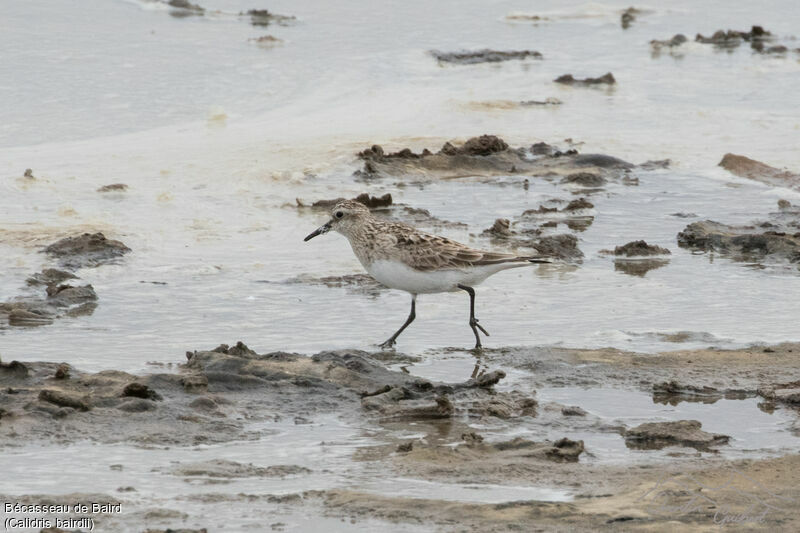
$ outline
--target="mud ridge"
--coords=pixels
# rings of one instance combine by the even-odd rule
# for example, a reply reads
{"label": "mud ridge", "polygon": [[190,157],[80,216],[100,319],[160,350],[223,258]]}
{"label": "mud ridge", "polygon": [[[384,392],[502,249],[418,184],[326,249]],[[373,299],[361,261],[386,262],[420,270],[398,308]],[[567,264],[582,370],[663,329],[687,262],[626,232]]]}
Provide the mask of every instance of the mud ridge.
{"label": "mud ridge", "polygon": [[[364,204],[378,216],[394,221],[415,225],[439,228],[466,228],[467,224],[442,219],[435,216],[425,209],[417,208],[401,203],[395,203],[390,193],[386,193],[379,197],[373,196],[368,193],[362,193],[351,200]],[[318,211],[327,211],[346,198],[341,197],[333,199],[322,199],[309,204],[298,198],[295,203],[299,209],[309,208]],[[393,153],[388,157],[394,157]]]}
{"label": "mud ridge", "polygon": [[511,148],[503,139],[493,135],[484,135],[471,138],[459,146],[447,141],[436,154],[426,148],[419,154],[407,148],[389,154],[381,147],[376,145],[359,153],[358,157],[364,161],[363,167],[354,174],[357,179],[368,181],[386,177],[411,178],[415,180],[455,179],[468,177],[521,176],[562,177],[579,172],[595,174],[607,180],[620,180],[636,166],[618,158],[602,154],[580,154],[575,150],[561,152],[546,144],[537,144],[530,147]]}
{"label": "mud ridge", "polygon": [[497,392],[493,386],[506,375],[498,370],[455,384],[433,382],[390,369],[366,352],[347,350],[321,352],[311,357],[284,352],[259,354],[240,342],[235,345],[221,345],[212,350],[187,352],[187,361],[177,374],[134,375],[117,371],[85,373],[63,363],[0,363],[0,447],[22,442],[51,441],[66,443],[87,439],[103,443],[126,442],[140,446],[191,445],[258,438],[259,434],[248,429],[251,421],[275,420],[275,416],[312,418],[318,414],[333,411],[357,417],[364,415],[380,420],[412,420],[444,419],[458,416],[511,418],[528,414],[536,407],[536,399],[514,392]]}
{"label": "mud ridge", "polygon": [[530,50],[504,51],[485,49],[472,51],[444,52],[436,50],[431,50],[430,53],[435,59],[441,63],[447,63],[465,65],[484,63],[495,63],[513,60],[521,60],[529,58],[536,59],[543,59],[542,53]]}
{"label": "mud ridge", "polygon": [[612,85],[616,85],[616,80],[611,72],[609,72],[597,78],[588,77],[583,79],[575,79],[572,74],[566,74],[559,77],[554,80],[556,83],[573,86],[583,86]]}
{"label": "mud ridge", "polygon": [[796,190],[800,190],[800,175],[787,170],[782,170],[744,156],[730,153],[726,153],[718,165],[724,168],[736,176],[743,177],[771,185],[781,187],[788,187]]}
{"label": "mud ridge", "polygon": [[757,225],[734,226],[708,220],[689,224],[677,237],[678,246],[704,252],[715,252],[738,261],[787,261],[791,263],[800,263],[800,227],[795,220],[786,225],[763,222]]}

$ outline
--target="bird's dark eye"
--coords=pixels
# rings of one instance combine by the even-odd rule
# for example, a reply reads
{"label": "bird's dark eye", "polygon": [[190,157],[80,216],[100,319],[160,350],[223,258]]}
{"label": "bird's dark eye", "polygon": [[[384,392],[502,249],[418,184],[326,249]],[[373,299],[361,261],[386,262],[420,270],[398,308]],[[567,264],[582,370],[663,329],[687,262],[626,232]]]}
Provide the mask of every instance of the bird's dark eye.
{"label": "bird's dark eye", "polygon": [[341,219],[344,215],[345,214],[341,211],[337,211],[335,214],[335,216],[337,219]]}

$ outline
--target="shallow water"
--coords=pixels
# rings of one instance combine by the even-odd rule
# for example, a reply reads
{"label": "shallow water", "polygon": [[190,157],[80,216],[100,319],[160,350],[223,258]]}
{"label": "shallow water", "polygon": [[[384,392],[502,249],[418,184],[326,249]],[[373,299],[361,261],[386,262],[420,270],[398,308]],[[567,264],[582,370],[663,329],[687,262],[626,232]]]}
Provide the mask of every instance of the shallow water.
{"label": "shallow water", "polygon": [[[719,447],[718,453],[723,457],[738,458],[749,456],[755,451],[758,456],[775,455],[800,449],[800,439],[789,431],[797,414],[791,410],[779,409],[770,414],[759,409],[757,405],[762,399],[752,398],[739,400],[721,399],[709,404],[698,402],[681,402],[676,406],[654,403],[651,395],[639,392],[610,389],[565,388],[537,389],[537,395],[540,400],[558,402],[565,405],[579,405],[589,413],[611,423],[620,423],[630,428],[646,422],[699,420],[704,431],[726,435],[732,437],[728,445]],[[653,457],[676,451],[686,452],[686,448],[666,447],[659,453],[628,449],[620,435],[579,433],[569,438],[585,438],[587,449],[591,449],[594,460],[601,462],[626,462],[651,461]]]}
{"label": "shallow water", "polygon": [[[0,327],[0,355],[4,359],[66,361],[83,370],[162,370],[148,362],[180,364],[186,351],[242,340],[258,351],[284,350],[308,353],[334,348],[372,348],[401,324],[408,311],[408,295],[390,291],[373,298],[339,289],[281,282],[302,273],[320,276],[361,272],[344,239],[334,234],[304,244],[301,239],[324,218],[294,209],[295,197],[307,200],[390,191],[396,200],[469,227],[436,231],[482,248],[492,244],[475,236],[499,217],[512,217],[551,198],[572,198],[568,190],[538,179],[525,191],[513,175],[501,180],[505,186],[466,179],[426,184],[356,183],[350,175],[359,165],[352,154],[373,143],[436,149],[446,140],[494,132],[515,145],[574,138],[583,153],[607,153],[635,162],[671,158],[670,170],[635,171],[640,186],[613,185],[589,199],[597,206],[595,222],[578,236],[586,259],[579,269],[544,267],[500,273],[478,290],[478,317],[491,334],[486,345],[610,346],[647,352],[712,345],[723,347],[798,339],[797,268],[770,264],[763,270],[678,248],[674,236],[691,221],[709,218],[733,224],[766,218],[781,197],[800,204],[800,192],[768,187],[729,175],[715,165],[726,152],[742,153],[775,166],[800,169],[795,140],[800,129],[800,92],[788,91],[800,73],[800,54],[772,57],[754,54],[746,44],[730,52],[690,42],[675,54],[651,55],[649,40],[761,24],[792,49],[800,19],[792,1],[780,0],[767,10],[748,2],[671,2],[639,17],[629,30],[619,29],[619,12],[629,4],[542,1],[432,3],[412,1],[364,9],[360,2],[271,2],[265,7],[238,0],[206,0],[207,17],[174,18],[162,6],[139,0],[68,2],[7,1],[0,19],[0,47],[8,52],[0,67],[0,102],[0,139],[0,296],[4,300],[22,293],[25,277],[52,263],[37,250],[71,231],[101,230],[134,249],[121,263],[78,272],[96,288],[101,303],[94,314],[32,329]],[[700,418],[708,431],[737,431],[730,455],[796,444],[784,429],[784,412],[766,415],[750,400],[721,400],[713,405],[658,406],[639,393],[561,389],[540,392],[540,400],[578,403],[592,397],[596,415],[612,421],[626,415],[618,406],[636,402],[644,410],[629,417]],[[398,351],[426,358],[411,371],[453,381],[467,378],[471,365],[451,365],[444,347],[471,345],[465,294],[421,297],[414,325],[401,336]],[[115,471],[93,476],[97,447],[25,448],[2,455],[2,471],[18,474],[0,481],[0,492],[54,491],[43,483],[67,464],[75,485],[114,491]],[[263,463],[266,440],[209,450],[173,449],[166,453],[114,446],[116,461],[132,465],[125,478],[145,492],[167,483],[191,493],[195,486],[150,473],[148,467],[189,456],[241,455],[243,462]],[[597,252],[638,238],[671,249],[670,263],[639,278],[615,271],[613,260]],[[426,51],[486,48],[539,50],[545,60],[469,66],[438,65]],[[343,446],[313,483],[320,488],[348,484],[334,468],[360,442],[357,428],[343,428]],[[597,76],[612,70],[619,83],[611,90],[561,87],[551,82],[558,75]],[[294,25],[258,28],[235,14],[257,6],[299,18]],[[618,435],[585,435],[600,461],[632,456]],[[309,480],[270,482],[255,488],[237,480],[230,490],[296,491]],[[319,444],[314,430],[280,428],[301,452]],[[549,96],[564,101],[561,106],[508,109],[495,101],[543,100]],[[508,21],[505,16],[518,12],[542,14],[550,20],[536,24]],[[735,427],[746,412],[771,441]],[[246,40],[269,33],[285,41],[267,50]],[[100,195],[97,187],[118,181],[130,185],[127,192]],[[666,342],[662,334],[690,331],[685,343]],[[409,494],[436,492],[415,482],[406,487]],[[484,486],[479,501],[504,500]],[[312,462],[314,453],[282,460]],[[34,181],[22,179],[25,168],[33,168]],[[676,212],[696,213],[698,218],[674,218]],[[328,420],[325,432],[341,424]]]}
{"label": "shallow water", "polygon": [[[657,402],[652,395],[642,391],[611,388],[541,387],[534,390],[540,413],[537,417],[508,424],[480,421],[471,425],[490,441],[504,441],[517,436],[533,440],[569,438],[573,440],[584,440],[588,454],[580,460],[595,464],[644,463],[669,460],[670,453],[695,453],[691,448],[665,447],[661,451],[629,449],[617,428],[632,428],[646,422],[660,422],[684,420],[696,420],[701,422],[703,430],[732,437],[728,444],[706,453],[715,456],[732,458],[776,456],[800,450],[800,437],[794,431],[797,411],[780,407],[770,412],[760,409],[763,398],[721,399],[704,398],[705,401],[681,401],[676,405]],[[474,371],[493,370],[492,361],[477,360],[468,352],[451,352],[439,358],[430,359],[411,365],[400,365],[412,374],[431,380],[468,379]],[[530,392],[532,375],[521,370],[506,369],[506,376],[495,388],[504,391],[518,390]],[[544,412],[553,403],[559,411],[562,406],[578,406],[597,421],[592,427],[578,427],[583,417],[551,418]]]}

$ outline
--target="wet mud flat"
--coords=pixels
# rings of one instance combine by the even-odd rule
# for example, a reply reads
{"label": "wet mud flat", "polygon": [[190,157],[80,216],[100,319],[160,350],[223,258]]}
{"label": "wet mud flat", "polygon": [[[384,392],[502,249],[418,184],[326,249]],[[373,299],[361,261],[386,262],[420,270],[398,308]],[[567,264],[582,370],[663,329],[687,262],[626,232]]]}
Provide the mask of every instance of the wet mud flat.
{"label": "wet mud flat", "polygon": [[[450,350],[465,363],[463,381],[442,382],[417,375],[418,360],[395,352],[329,351],[307,356],[285,352],[257,353],[241,343],[188,353],[174,372],[138,375],[116,371],[86,373],[62,363],[0,362],[0,446],[9,453],[22,446],[127,445],[143,451],[150,476],[167,481],[175,479],[201,490],[154,500],[141,485],[148,480],[123,475],[132,466],[122,463],[109,467],[120,472],[117,491],[92,495],[70,493],[69,497],[121,503],[125,513],[97,515],[98,525],[132,531],[178,528],[217,530],[207,508],[258,506],[273,523],[289,527],[301,516],[365,524],[393,524],[399,529],[503,531],[528,528],[588,530],[653,530],[704,531],[735,520],[753,530],[795,527],[800,523],[796,477],[800,469],[800,344],[790,343],[737,350],[684,350],[652,355],[609,349],[503,348],[474,353]],[[268,457],[286,453],[268,428],[278,420],[299,428],[317,424],[325,432],[326,417],[346,421],[369,437],[344,453],[343,476],[320,487],[317,478],[335,467],[324,462],[276,462]],[[651,406],[635,419],[607,417],[591,393],[602,389]],[[781,415],[782,425],[765,438],[784,444],[776,450],[747,438],[749,410],[755,404],[765,417]],[[687,406],[706,414],[704,419],[665,420],[662,406]],[[734,418],[731,434],[721,434],[712,427],[715,415]],[[15,501],[42,502],[55,496],[31,493],[6,496]],[[218,446],[222,454],[214,458],[180,451]],[[713,414],[724,403],[742,402],[741,415],[730,409]],[[263,452],[235,453],[249,443]]]}
{"label": "wet mud flat", "polygon": [[[97,515],[99,525],[119,531],[224,530],[231,525],[209,517],[238,515],[238,528],[288,530],[310,518],[318,529],[353,523],[365,528],[460,531],[555,530],[710,530],[723,521],[754,529],[795,527],[800,520],[795,511],[800,445],[800,344],[757,346],[740,350],[700,349],[648,354],[611,349],[574,349],[540,346],[493,348],[474,353],[458,349],[439,349],[412,355],[392,351],[326,350],[311,356],[285,351],[258,353],[239,343],[170,355],[169,371],[141,374],[111,370],[93,373],[59,362],[0,362],[0,445],[11,455],[39,445],[67,465],[63,454],[89,446],[109,451],[123,446],[129,453],[109,466],[96,484],[98,494],[68,494],[63,497],[122,503],[125,513]],[[561,146],[541,142],[515,148],[493,134],[445,143],[438,152],[388,151],[376,145],[359,152],[353,183],[371,192],[348,196],[384,217],[434,229],[472,230],[481,247],[531,248],[555,257],[568,268],[584,268],[580,237],[605,212],[605,196],[638,190],[638,172],[669,167],[667,159],[636,165],[606,154],[581,154],[570,141]],[[89,268],[125,260],[136,251],[99,233],[70,236],[44,249],[52,264],[31,276],[22,295],[0,306],[14,328],[41,316],[51,323],[82,302],[59,306]],[[480,227],[444,218],[379,191],[382,182],[427,183],[464,178],[498,188],[511,181],[520,188],[540,180],[552,188],[545,197]],[[678,246],[744,260],[796,262],[797,209],[783,200],[768,221],[737,229],[695,221],[676,238]],[[670,248],[626,238],[598,252],[626,274],[641,276],[674,260]],[[378,299],[386,289],[364,275],[315,276],[300,274],[271,284],[323,286]],[[737,159],[736,174],[754,180],[795,180],[793,173]],[[309,216],[320,216],[344,197],[309,196],[281,206]],[[667,342],[715,342],[713,335],[689,331],[652,334]],[[5,498],[34,503],[57,497],[28,487]]]}

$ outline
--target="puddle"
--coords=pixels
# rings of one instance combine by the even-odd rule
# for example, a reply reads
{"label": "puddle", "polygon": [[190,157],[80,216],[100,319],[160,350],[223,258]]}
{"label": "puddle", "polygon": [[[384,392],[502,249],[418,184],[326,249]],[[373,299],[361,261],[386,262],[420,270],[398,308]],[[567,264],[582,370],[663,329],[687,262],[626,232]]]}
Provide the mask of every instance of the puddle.
{"label": "puddle", "polygon": [[[614,389],[544,388],[536,391],[540,402],[557,402],[564,405],[577,406],[611,425],[620,424],[630,428],[646,422],[697,420],[701,422],[703,431],[731,436],[729,444],[717,447],[721,455],[729,458],[760,457],[800,450],[800,439],[791,433],[792,424],[796,419],[796,413],[786,409],[776,408],[771,414],[763,411],[758,406],[762,398],[720,399],[713,403],[691,402],[682,402],[674,406],[653,402],[653,396],[642,392]],[[695,453],[692,448],[668,447],[658,451],[640,451],[628,449],[622,437],[616,434],[585,432],[571,433],[567,431],[565,437],[583,439],[589,452],[600,462],[636,461],[659,457],[670,452]]]}
{"label": "puddle", "polygon": [[[296,425],[291,421],[253,425],[252,430],[266,432],[267,436],[259,440],[234,442],[216,446],[145,448],[122,445],[102,445],[86,442],[63,446],[36,446],[20,449],[7,448],[0,457],[0,469],[5,473],[0,483],[0,494],[52,493],[59,494],[74,492],[76,486],[91,487],[93,491],[113,494],[120,485],[135,486],[139,497],[155,497],[167,490],[180,494],[206,492],[214,485],[207,476],[186,478],[168,473],[171,468],[181,463],[194,463],[220,459],[263,467],[278,465],[302,465],[311,470],[310,474],[277,478],[249,477],[216,479],[238,491],[277,494],[336,487],[358,478],[361,472],[350,456],[356,448],[376,443],[360,427],[348,425],[334,416],[324,416],[309,423]],[[123,465],[120,471],[111,465]]]}

